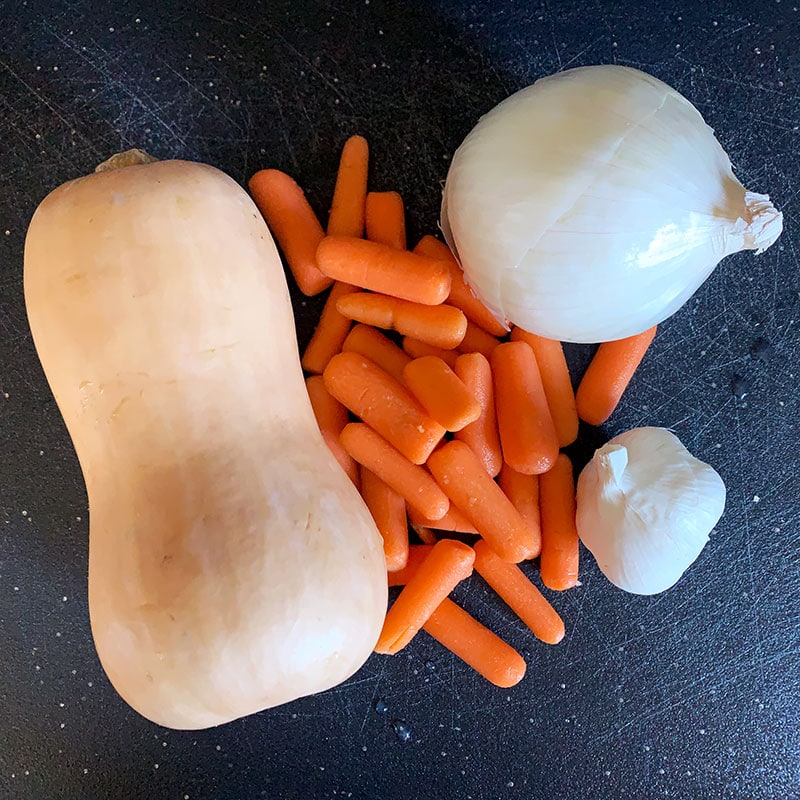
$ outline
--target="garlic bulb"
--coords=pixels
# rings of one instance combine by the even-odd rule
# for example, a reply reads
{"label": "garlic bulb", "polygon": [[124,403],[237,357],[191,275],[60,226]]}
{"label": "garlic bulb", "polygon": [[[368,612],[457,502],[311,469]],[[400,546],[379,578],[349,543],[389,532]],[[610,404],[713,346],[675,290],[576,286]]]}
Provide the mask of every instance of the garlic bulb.
{"label": "garlic bulb", "polygon": [[601,570],[612,583],[630,593],[655,594],[672,586],[699,555],[724,509],[726,492],[723,481],[713,468],[692,456],[675,435],[663,428],[642,426],[615,437],[596,452],[579,477],[577,488],[577,528],[580,539],[593,554]]}
{"label": "garlic bulb", "polygon": [[729,159],[700,114],[683,96],[658,79],[628,67],[608,65],[568,70],[540,80],[506,99],[481,119],[455,153],[446,179],[441,215],[443,233],[462,264],[468,284],[498,318],[549,338],[575,342],[601,342],[635,335],[669,317],[687,301],[724,256],[747,248],[761,252],[774,242],[782,231],[782,217],[766,196],[746,191],[734,176]]}

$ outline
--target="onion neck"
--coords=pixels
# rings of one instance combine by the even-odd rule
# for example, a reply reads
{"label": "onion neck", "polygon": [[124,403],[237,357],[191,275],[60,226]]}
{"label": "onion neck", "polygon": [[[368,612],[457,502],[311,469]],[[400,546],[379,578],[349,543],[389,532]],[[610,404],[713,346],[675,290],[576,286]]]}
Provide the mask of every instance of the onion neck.
{"label": "onion neck", "polygon": [[769,196],[747,191],[746,190],[744,199],[746,211],[748,216],[746,219],[747,225],[743,235],[744,249],[756,250],[757,254],[763,252],[776,241],[783,229],[783,215],[775,207],[770,200]]}

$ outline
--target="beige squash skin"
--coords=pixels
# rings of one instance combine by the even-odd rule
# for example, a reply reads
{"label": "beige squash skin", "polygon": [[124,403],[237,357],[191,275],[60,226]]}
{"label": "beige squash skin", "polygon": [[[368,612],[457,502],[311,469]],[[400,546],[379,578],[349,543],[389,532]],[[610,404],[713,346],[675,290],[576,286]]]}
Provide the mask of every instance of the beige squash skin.
{"label": "beige squash skin", "polygon": [[368,657],[378,637],[386,607],[387,591],[382,543],[364,503],[321,439],[304,389],[286,280],[271,235],[249,197],[234,181],[210,166],[171,160],[107,171],[67,183],[50,194],[35,213],[26,240],[24,282],[29,320],[41,362],[76,449],[86,483],[90,509],[89,602],[92,631],[101,662],[115,688],[132,707],[155,723],[178,729],[206,728],[331,687],[353,674]]}

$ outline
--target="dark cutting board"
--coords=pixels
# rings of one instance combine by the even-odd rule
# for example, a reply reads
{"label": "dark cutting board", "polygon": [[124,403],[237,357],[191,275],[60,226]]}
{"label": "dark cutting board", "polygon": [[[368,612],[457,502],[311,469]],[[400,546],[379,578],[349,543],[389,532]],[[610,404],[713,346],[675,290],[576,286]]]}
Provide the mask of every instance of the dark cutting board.
{"label": "dark cutting board", "polygon": [[[265,798],[602,798],[800,798],[798,579],[800,306],[795,218],[800,177],[800,13],[792,1],[631,4],[601,0],[566,2],[353,2],[189,3],[4,0],[0,4],[0,674],[0,798],[236,799]],[[436,230],[439,192],[451,154],[479,115],[514,90],[560,68],[614,62],[639,67],[674,85],[706,115],[749,189],[770,193],[784,213],[786,230],[778,244],[761,256],[730,257],[661,332],[618,411],[601,431],[583,431],[579,460],[610,435],[643,424],[667,426],[722,474],[729,489],[727,511],[699,560],[675,588],[655,598],[633,597],[611,587],[584,552],[580,588],[550,598],[564,616],[568,635],[557,648],[538,644],[476,577],[456,593],[466,607],[526,654],[526,680],[511,690],[493,688],[423,634],[398,658],[372,657],[355,677],[333,690],[210,731],[182,733],[160,729],[136,715],[114,693],[100,667],[91,641],[86,598],[88,508],[78,462],[31,345],[22,295],[23,242],[29,217],[46,192],[121,149],[140,145],[157,156],[207,160],[243,182],[260,166],[284,168],[304,186],[319,213],[327,210],[340,146],[349,133],[363,133],[373,146],[372,188],[400,190],[407,202],[410,240]],[[306,343],[321,303],[293,294],[300,341]],[[568,349],[576,377],[592,348]]]}

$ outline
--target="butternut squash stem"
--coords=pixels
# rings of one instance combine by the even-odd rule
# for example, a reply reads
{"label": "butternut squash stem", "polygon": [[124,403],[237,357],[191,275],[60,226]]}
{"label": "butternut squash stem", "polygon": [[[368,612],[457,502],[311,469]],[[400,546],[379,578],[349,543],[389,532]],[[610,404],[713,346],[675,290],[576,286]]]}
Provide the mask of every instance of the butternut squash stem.
{"label": "butternut squash stem", "polygon": [[94,171],[101,172],[136,165],[152,163],[159,160],[138,148],[133,148],[113,155],[108,159],[97,166]]}

